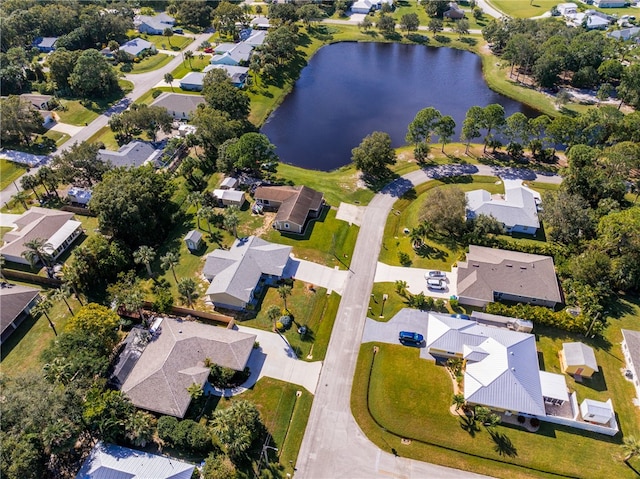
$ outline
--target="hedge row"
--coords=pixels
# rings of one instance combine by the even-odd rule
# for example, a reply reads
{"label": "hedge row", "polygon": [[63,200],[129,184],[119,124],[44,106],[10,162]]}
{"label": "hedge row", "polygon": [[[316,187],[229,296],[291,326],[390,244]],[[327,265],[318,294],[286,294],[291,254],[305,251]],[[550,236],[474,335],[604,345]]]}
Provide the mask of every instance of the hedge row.
{"label": "hedge row", "polygon": [[553,327],[570,332],[585,334],[590,325],[591,319],[581,314],[577,316],[573,316],[565,310],[556,312],[546,307],[519,304],[515,305],[508,305],[500,303],[488,303],[485,308],[487,313],[529,320],[535,323]]}

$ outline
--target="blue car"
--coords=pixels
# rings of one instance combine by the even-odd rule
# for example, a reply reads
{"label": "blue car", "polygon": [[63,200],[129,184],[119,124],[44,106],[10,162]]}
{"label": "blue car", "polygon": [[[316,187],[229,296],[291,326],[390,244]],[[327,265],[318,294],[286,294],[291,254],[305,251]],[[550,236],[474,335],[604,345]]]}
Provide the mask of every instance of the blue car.
{"label": "blue car", "polygon": [[451,317],[464,320],[469,320],[471,319],[469,315],[463,314],[459,314],[459,313],[457,314],[451,314]]}
{"label": "blue car", "polygon": [[419,345],[423,342],[424,338],[421,334],[415,332],[401,331],[399,334],[399,339],[400,343],[405,344],[415,345]]}

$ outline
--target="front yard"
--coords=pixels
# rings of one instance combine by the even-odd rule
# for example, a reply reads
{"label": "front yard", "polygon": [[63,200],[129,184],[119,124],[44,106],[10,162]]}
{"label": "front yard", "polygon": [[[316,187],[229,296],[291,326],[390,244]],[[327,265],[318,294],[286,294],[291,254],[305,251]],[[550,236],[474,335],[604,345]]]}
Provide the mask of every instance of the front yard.
{"label": "front yard", "polygon": [[[133,74],[145,73],[151,71],[161,68],[172,60],[173,56],[167,54],[161,53],[157,53],[157,54],[149,56],[137,62],[131,64],[132,68],[130,71],[126,71],[126,73]],[[120,70],[123,71],[121,66]]]}
{"label": "front yard", "polygon": [[23,165],[4,159],[0,159],[0,190],[4,190],[8,186],[14,181],[21,177],[26,171],[26,169]]}
{"label": "front yard", "polygon": [[[590,478],[612,477],[623,478],[637,477],[632,469],[624,465],[621,434],[611,437],[543,422],[538,432],[530,433],[511,425],[499,425],[492,436],[485,427],[469,428],[469,422],[462,417],[450,413],[453,391],[451,379],[445,368],[420,359],[418,349],[388,344],[374,344],[380,348],[374,360],[373,342],[361,346],[352,392],[351,405],[354,416],[368,438],[385,450],[396,449],[399,455],[498,477],[514,478],[563,476]],[[568,388],[577,391],[579,403],[585,398],[600,400],[612,399],[622,434],[639,436],[640,430],[640,412],[631,402],[635,394],[632,384],[624,378],[621,372],[624,362],[620,348],[621,328],[636,328],[640,317],[640,304],[637,298],[620,300],[618,317],[611,319],[604,341],[594,344],[600,371],[590,382],[577,383],[566,374]],[[560,373],[557,352],[563,341],[584,341],[583,337],[536,326],[535,332],[542,370]],[[640,465],[640,458],[630,462],[637,470]],[[596,452],[598,460],[587,460]],[[410,439],[410,443],[401,443],[401,438]]]}

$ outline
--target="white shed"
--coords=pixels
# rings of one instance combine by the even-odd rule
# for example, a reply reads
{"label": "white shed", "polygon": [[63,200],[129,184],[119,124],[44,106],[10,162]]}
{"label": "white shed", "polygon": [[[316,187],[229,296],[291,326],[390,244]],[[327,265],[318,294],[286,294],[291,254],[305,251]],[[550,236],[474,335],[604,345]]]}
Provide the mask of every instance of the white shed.
{"label": "white shed", "polygon": [[581,417],[586,421],[601,424],[608,424],[614,415],[614,412],[611,399],[604,402],[589,399],[585,399],[580,406]]}

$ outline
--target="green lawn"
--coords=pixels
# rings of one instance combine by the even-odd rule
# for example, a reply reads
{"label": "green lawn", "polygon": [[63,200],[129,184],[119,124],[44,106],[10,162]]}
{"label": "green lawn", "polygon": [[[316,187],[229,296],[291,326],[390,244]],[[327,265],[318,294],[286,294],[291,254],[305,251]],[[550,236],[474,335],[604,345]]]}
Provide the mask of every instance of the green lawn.
{"label": "green lawn", "polygon": [[[496,445],[483,426],[470,433],[465,430],[466,425],[460,416],[449,413],[453,391],[450,377],[444,368],[419,358],[419,350],[398,345],[378,344],[379,351],[375,358],[369,386],[368,382],[374,343],[362,345],[358,360],[351,401],[352,411],[367,437],[384,450],[396,449],[399,455],[498,477],[511,478],[552,477],[551,473],[587,478],[615,477],[619,478],[636,477],[620,460],[620,439],[544,423],[537,433],[530,433],[515,427],[499,426],[495,430],[510,440],[515,451],[515,457],[501,456],[495,450]],[[598,461],[590,461],[588,467],[581,461],[575,461],[576,457],[587,457],[598,450]],[[400,438],[411,438],[410,444],[402,444]],[[616,369],[620,380],[625,381]]]}
{"label": "green lawn", "polygon": [[490,4],[508,16],[520,18],[526,18],[539,16],[548,11],[554,6],[558,5],[558,2],[554,0],[489,0]]}
{"label": "green lawn", "polygon": [[[43,315],[36,318],[28,317],[23,322],[2,346],[0,368],[3,374],[11,376],[18,375],[25,372],[39,370],[43,365],[39,357],[42,352],[55,337],[46,317]],[[70,314],[64,302],[55,302],[49,315],[59,334],[63,331]],[[68,301],[73,311],[77,310],[81,305],[71,297]],[[28,284],[24,285],[33,286]]]}
{"label": "green lawn", "polygon": [[[441,181],[435,179],[422,184],[415,189],[406,194],[394,204],[392,211],[387,220],[379,261],[393,265],[401,265],[397,253],[402,252],[410,255],[413,266],[421,268],[450,270],[453,263],[457,261],[462,251],[461,246],[452,241],[444,242],[440,239],[427,238],[424,246],[418,253],[413,249],[409,235],[404,233],[405,227],[410,230],[418,225],[421,212],[428,191],[437,187],[449,187]],[[481,188],[493,193],[500,193],[504,191],[503,183],[495,184],[500,180],[496,177],[478,175],[453,178],[446,183],[455,185],[464,191],[468,191]]]}
{"label": "green lawn", "polygon": [[20,164],[4,159],[0,159],[0,190],[3,190],[13,182],[23,175],[26,171],[26,168]]}
{"label": "green lawn", "polygon": [[193,38],[187,36],[175,34],[168,39],[166,36],[160,35],[137,34],[136,36],[138,36],[154,44],[158,50],[167,50],[180,51],[182,50],[193,41]]}
{"label": "green lawn", "polygon": [[162,53],[157,53],[157,54],[149,56],[143,59],[139,62],[132,63],[132,70],[126,73],[135,74],[144,73],[158,69],[164,66],[172,60],[173,56]]}
{"label": "green lawn", "polygon": [[57,146],[58,146],[66,142],[70,137],[68,134],[57,131],[51,130],[49,130],[43,135],[54,140]]}
{"label": "green lawn", "polygon": [[99,116],[100,108],[94,101],[91,105],[91,108],[88,108],[82,104],[80,100],[65,100],[60,100],[63,108],[56,111],[62,123],[66,123],[78,126],[83,126],[89,123]]}
{"label": "green lawn", "polygon": [[97,142],[102,142],[105,146],[106,149],[114,150],[118,150],[119,146],[114,133],[109,126],[104,126],[91,136],[87,141],[94,143]]}
{"label": "green lawn", "polygon": [[172,75],[176,81],[177,86],[177,80],[182,78],[187,74],[191,72],[201,72],[204,68],[210,64],[211,55],[205,54],[200,59],[200,55],[197,55],[192,58],[190,63],[188,60],[183,61],[178,67],[171,72]]}
{"label": "green lawn", "polygon": [[271,228],[263,236],[266,240],[277,243],[293,246],[293,252],[298,258],[312,261],[332,267],[337,266],[344,270],[349,266],[359,229],[358,227],[336,219],[336,209],[326,207],[318,219],[310,223],[307,227],[305,236],[283,233]]}

